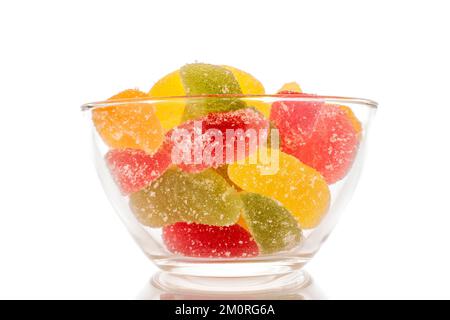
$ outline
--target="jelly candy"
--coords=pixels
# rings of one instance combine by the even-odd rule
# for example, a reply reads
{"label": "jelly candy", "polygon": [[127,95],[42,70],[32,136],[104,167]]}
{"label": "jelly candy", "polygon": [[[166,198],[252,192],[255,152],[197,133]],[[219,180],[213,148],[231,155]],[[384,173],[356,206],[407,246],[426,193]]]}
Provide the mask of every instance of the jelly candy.
{"label": "jelly candy", "polygon": [[[155,111],[156,115],[160,121],[163,128],[167,131],[180,124],[184,110],[185,102],[181,100],[176,101],[172,100],[168,100],[155,103]],[[170,73],[156,82],[149,92],[149,96],[156,97],[185,96],[185,91],[181,79],[179,70]]]}
{"label": "jelly candy", "polygon": [[187,173],[175,168],[169,168],[162,176],[152,182],[144,189],[130,195],[130,207],[142,224],[152,227],[159,227],[181,221],[220,226],[228,226],[236,223],[243,208],[243,204],[237,192],[217,173],[212,168],[196,174]]}
{"label": "jelly candy", "polygon": [[322,101],[279,101],[272,104],[270,120],[279,129],[280,136],[281,150],[290,154],[297,148],[306,144],[317,125],[317,121],[319,117],[320,110],[324,104]]}
{"label": "jelly candy", "polygon": [[294,150],[290,149],[290,153],[297,157],[303,162],[311,166],[317,170],[322,174],[329,184],[335,183],[344,177],[352,166],[359,144],[359,137],[360,133],[356,131],[354,122],[340,106],[334,105],[325,105],[321,110],[316,126],[307,143]]}
{"label": "jelly candy", "polygon": [[270,118],[280,131],[281,150],[296,157],[301,161],[319,171],[329,184],[335,183],[346,175],[352,164],[357,152],[361,130],[361,125],[349,107],[326,104],[321,101],[281,101],[273,104]]}
{"label": "jelly candy", "polygon": [[[301,87],[300,87],[298,83],[294,82],[290,82],[283,85],[283,87],[277,92],[280,94],[298,94],[302,93]],[[346,106],[340,106],[340,107],[347,115],[350,119],[354,126],[354,127],[358,134],[362,132],[362,128],[361,124],[350,108]],[[315,96],[313,95],[307,94],[303,94],[303,96]]]}
{"label": "jelly candy", "polygon": [[148,96],[143,92],[137,89],[128,89],[123,91],[122,91],[115,95],[109,98],[108,100],[118,100],[127,99],[140,98],[144,98]]}
{"label": "jelly candy", "polygon": [[262,195],[254,193],[241,193],[241,198],[244,202],[245,208],[243,215],[244,220],[260,249],[261,253],[267,254],[287,250],[297,246],[300,242],[302,237],[302,233],[297,221],[288,210],[275,201]]}
{"label": "jelly candy", "polygon": [[286,94],[287,93],[302,93],[301,87],[300,87],[298,83],[294,82],[288,82],[290,83],[285,83],[279,91],[278,89],[278,93]]}
{"label": "jelly candy", "polygon": [[342,111],[343,111],[350,120],[358,136],[360,136],[362,132],[362,127],[361,123],[350,108],[346,106],[339,106]]}
{"label": "jelly candy", "polygon": [[141,150],[135,149],[116,149],[108,152],[105,157],[108,166],[115,180],[123,194],[126,195],[140,190],[146,186],[152,181],[156,179],[162,175],[171,163],[170,153],[163,150],[158,150],[155,154],[150,155]]}
{"label": "jelly candy", "polygon": [[[302,163],[296,158],[278,150],[265,150],[261,149],[260,152],[270,154],[270,164],[260,159],[258,163],[254,164],[247,162],[244,164],[233,163],[228,166],[228,176],[232,181],[245,191],[257,193],[270,197],[280,202],[299,222],[301,228],[309,229],[315,227],[321,220],[328,210],[330,199],[330,193],[326,182],[319,172],[308,166]],[[273,164],[278,161],[278,168]]]}
{"label": "jelly candy", "polygon": [[[141,149],[151,154],[158,148],[162,141],[164,136],[162,128],[160,123],[154,112],[154,108],[151,104],[135,103],[130,102],[129,104],[117,106],[111,106],[99,108],[93,110],[92,117],[95,127],[106,144],[112,148],[118,149],[123,148]],[[126,90],[112,97],[108,100],[136,98],[141,97],[146,97],[146,94],[137,90]]]}
{"label": "jelly candy", "polygon": [[[255,78],[251,75],[239,69],[229,66],[218,66],[203,64],[192,64],[186,66],[183,70],[187,69],[189,74],[191,69],[202,68],[218,70],[227,75],[223,77],[228,84],[229,81],[232,85],[232,90],[228,90],[226,86],[220,85],[220,74],[218,81],[220,86],[214,90],[200,86],[196,92],[196,95],[209,94],[237,93],[248,94],[263,95],[265,92],[263,85]],[[148,94],[153,97],[186,96],[193,95],[188,86],[185,90],[180,69],[165,76],[155,83]],[[177,101],[169,100],[155,103],[155,112],[166,132],[179,125],[182,120],[186,102],[181,99]],[[270,104],[259,101],[252,101],[249,105],[253,107],[263,114],[268,118],[270,114]],[[207,99],[196,99],[198,104],[214,101],[211,98]],[[184,119],[196,118],[198,116],[194,110],[190,111],[194,113],[191,117],[188,113]],[[222,99],[227,104],[234,101],[228,99]],[[206,114],[205,110],[196,110],[201,114]],[[235,80],[230,76],[229,72],[234,76]],[[238,104],[243,106],[242,101]],[[237,81],[238,87],[235,86]],[[191,106],[192,109],[197,107]],[[236,99],[234,103],[238,103]],[[213,106],[213,110],[217,106]]]}
{"label": "jelly candy", "polygon": [[238,82],[232,72],[220,66],[200,63],[195,63],[193,64],[187,64],[180,69],[181,78],[187,95],[191,96],[207,94],[241,94],[242,92]]}
{"label": "jelly candy", "polygon": [[168,250],[176,254],[192,257],[213,258],[237,258],[258,256],[259,251],[258,246],[247,231],[238,225],[226,226],[214,226],[192,223],[179,222],[175,224],[167,226],[163,228],[163,240]]}
{"label": "jelly candy", "polygon": [[176,164],[185,171],[190,172],[199,172],[207,168],[212,167],[216,168],[227,163],[232,163],[239,160],[256,151],[260,137],[264,138],[266,137],[263,133],[267,134],[269,123],[260,113],[251,108],[246,108],[230,112],[212,113],[195,121],[191,120],[172,130],[167,133],[164,143],[165,145],[169,144],[172,151],[172,160],[177,159]]}
{"label": "jelly candy", "polygon": [[[250,74],[246,72],[236,68],[229,66],[222,65],[222,67],[232,72],[236,79],[238,83],[243,94],[254,95],[264,95],[265,91],[264,87],[261,82],[254,77]],[[271,104],[264,102],[260,100],[256,100],[252,101],[248,101],[247,104],[253,107],[260,112],[268,119],[270,115],[270,110]]]}
{"label": "jelly candy", "polygon": [[[225,94],[242,94],[239,84],[232,72],[220,66],[200,63],[188,64],[180,69],[181,78],[187,95],[190,96],[204,95]],[[184,121],[201,117],[213,112],[220,112],[236,110],[246,106],[244,102],[237,98],[206,98],[201,98],[193,99],[186,105],[183,117]]]}

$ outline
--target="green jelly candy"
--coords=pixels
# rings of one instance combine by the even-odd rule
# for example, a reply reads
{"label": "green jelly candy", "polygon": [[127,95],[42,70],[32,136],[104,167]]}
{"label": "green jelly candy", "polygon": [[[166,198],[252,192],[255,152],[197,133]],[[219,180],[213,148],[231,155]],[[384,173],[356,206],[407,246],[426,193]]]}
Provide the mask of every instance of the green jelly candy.
{"label": "green jelly candy", "polygon": [[[180,73],[184,89],[188,96],[208,95],[223,94],[242,94],[239,84],[232,72],[220,66],[200,63],[188,64],[180,68]],[[238,98],[196,98],[188,101],[183,116],[183,121],[199,118],[213,112],[223,112],[235,110],[246,107],[246,104]]]}
{"label": "green jelly candy", "polygon": [[259,194],[253,193],[240,193],[245,206],[245,210],[243,214],[244,219],[253,237],[259,246],[262,253],[269,254],[290,249],[298,245],[302,239],[302,232],[296,220],[289,211],[274,200]]}
{"label": "green jelly candy", "polygon": [[160,227],[178,222],[190,222],[218,226],[228,226],[236,223],[243,208],[243,203],[235,189],[228,184],[225,179],[212,169],[208,169],[196,174],[187,173],[175,168],[171,168],[144,189],[130,195],[130,206],[139,221],[146,226],[155,227]]}

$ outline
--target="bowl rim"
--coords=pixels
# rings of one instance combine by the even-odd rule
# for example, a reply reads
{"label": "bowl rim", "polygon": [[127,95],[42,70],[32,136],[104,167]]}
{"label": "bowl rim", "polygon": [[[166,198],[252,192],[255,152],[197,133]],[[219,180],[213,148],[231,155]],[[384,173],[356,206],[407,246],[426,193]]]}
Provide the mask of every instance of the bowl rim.
{"label": "bowl rim", "polygon": [[86,103],[81,106],[81,111],[87,111],[99,108],[113,106],[125,106],[131,103],[159,103],[171,101],[171,100],[215,98],[244,98],[249,101],[253,100],[257,101],[261,99],[270,100],[267,102],[274,102],[279,101],[281,97],[285,101],[314,101],[338,104],[345,104],[347,103],[363,105],[374,109],[378,109],[378,103],[375,101],[370,99],[353,97],[329,95],[314,95],[302,93],[290,93],[286,94],[210,94],[206,95],[180,96],[144,97],[121,99],[98,101]]}

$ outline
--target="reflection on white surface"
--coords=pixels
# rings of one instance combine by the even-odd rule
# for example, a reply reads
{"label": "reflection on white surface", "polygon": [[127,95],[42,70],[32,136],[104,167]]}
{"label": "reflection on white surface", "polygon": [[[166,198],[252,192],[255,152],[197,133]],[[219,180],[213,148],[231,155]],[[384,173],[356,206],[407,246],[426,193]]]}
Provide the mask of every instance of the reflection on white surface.
{"label": "reflection on white surface", "polygon": [[245,292],[237,286],[233,292],[227,290],[227,292],[214,291],[194,290],[166,287],[159,285],[156,280],[161,273],[156,273],[145,285],[136,298],[140,300],[317,300],[326,299],[326,297],[312,277],[307,274],[301,276],[305,276],[306,280],[297,285],[280,288],[281,287],[274,287],[267,290],[251,292],[249,291]]}

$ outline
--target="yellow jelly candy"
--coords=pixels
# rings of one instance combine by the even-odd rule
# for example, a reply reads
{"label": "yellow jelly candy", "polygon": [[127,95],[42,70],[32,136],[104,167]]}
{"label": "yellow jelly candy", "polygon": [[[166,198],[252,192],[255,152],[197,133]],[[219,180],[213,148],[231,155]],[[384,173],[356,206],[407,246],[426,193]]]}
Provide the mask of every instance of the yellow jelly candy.
{"label": "yellow jelly candy", "polygon": [[288,82],[290,83],[285,83],[280,90],[277,91],[279,92],[291,92],[302,93],[302,92],[301,88],[297,82]]}
{"label": "yellow jelly candy", "polygon": [[[312,228],[318,225],[328,209],[330,200],[330,194],[327,183],[321,175],[314,169],[302,163],[296,158],[277,150],[261,149],[260,154],[270,154],[271,161],[264,161],[260,160],[255,164],[249,162],[247,158],[245,164],[241,164],[235,163],[228,166],[228,175],[231,180],[245,191],[257,193],[270,197],[278,201],[291,212],[298,221],[301,227],[307,229]],[[278,153],[278,165],[273,163],[276,159],[276,153]]]}
{"label": "yellow jelly candy", "polygon": [[[154,107],[149,104],[131,102],[124,105],[103,107],[93,110],[92,117],[95,127],[106,144],[112,148],[128,148],[141,149],[149,153],[153,153],[159,146],[163,139],[163,131],[160,123],[154,112]],[[145,93],[135,89],[128,89],[110,98],[109,100],[126,99],[148,97]]]}
{"label": "yellow jelly candy", "polygon": [[[166,101],[155,104],[155,111],[156,115],[160,121],[163,128],[167,131],[179,125],[184,111],[185,101]],[[149,92],[148,94],[152,97],[185,96],[185,91],[181,79],[179,70],[170,73],[156,82]]]}
{"label": "yellow jelly candy", "polygon": [[[229,66],[223,65],[222,67],[232,72],[236,79],[240,87],[243,94],[260,95],[264,95],[265,91],[264,87],[261,82],[254,77],[250,74],[246,72],[236,68]],[[270,115],[270,109],[271,105],[270,103],[266,103],[262,101],[249,101],[247,104],[256,108],[260,112],[268,119]]]}

